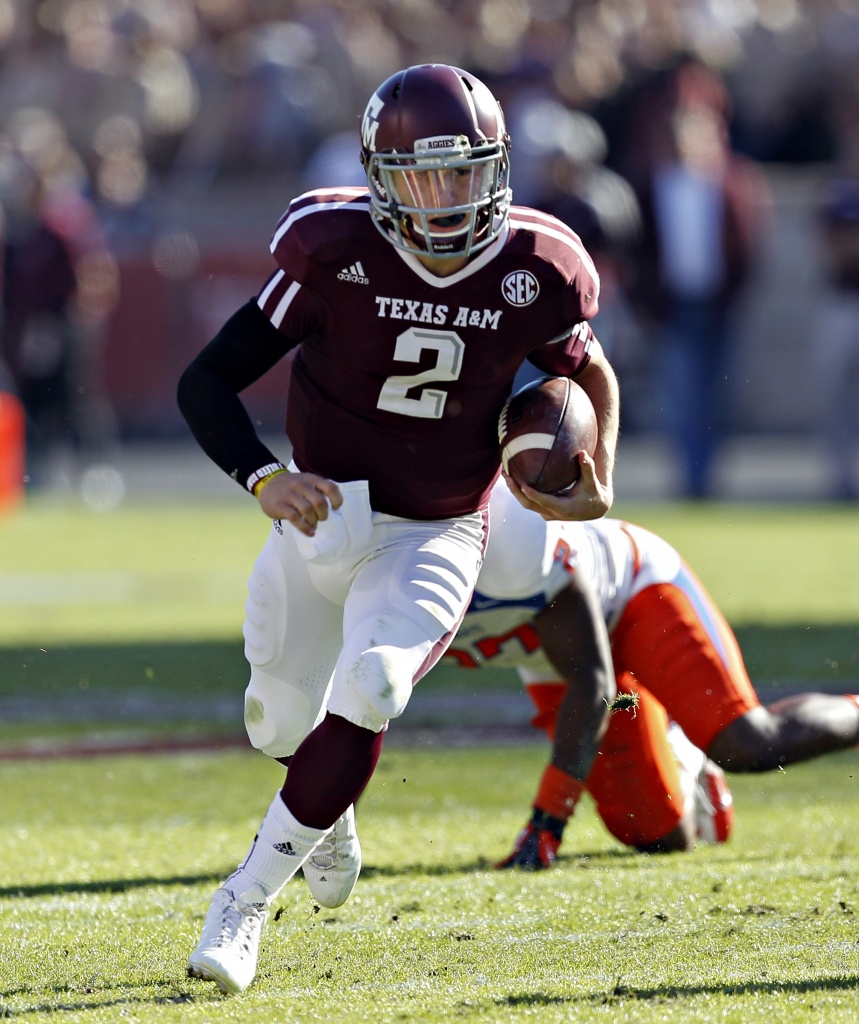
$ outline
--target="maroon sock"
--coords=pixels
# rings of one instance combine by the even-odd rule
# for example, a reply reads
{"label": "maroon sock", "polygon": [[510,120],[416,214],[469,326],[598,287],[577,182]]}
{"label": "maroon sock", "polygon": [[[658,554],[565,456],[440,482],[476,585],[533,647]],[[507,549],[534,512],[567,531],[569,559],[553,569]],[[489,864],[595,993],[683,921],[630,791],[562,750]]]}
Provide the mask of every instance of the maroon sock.
{"label": "maroon sock", "polygon": [[319,726],[308,735],[292,756],[284,785],[281,791],[284,803],[299,822],[309,828],[329,829],[363,791],[373,774],[381,752],[383,735],[355,725],[338,715],[328,714]]}

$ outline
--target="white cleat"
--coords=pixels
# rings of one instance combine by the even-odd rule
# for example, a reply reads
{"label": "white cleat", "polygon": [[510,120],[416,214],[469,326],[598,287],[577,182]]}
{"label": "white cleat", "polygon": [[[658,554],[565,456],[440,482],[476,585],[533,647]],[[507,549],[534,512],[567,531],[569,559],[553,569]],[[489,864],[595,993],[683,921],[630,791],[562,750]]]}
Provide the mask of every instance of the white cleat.
{"label": "white cleat", "polygon": [[321,906],[332,909],[341,906],[349,897],[357,881],[362,865],[361,848],[356,828],[354,805],[350,805],[346,812],[340,817],[311,855],[301,866],[312,895]]}
{"label": "white cleat", "polygon": [[268,902],[262,890],[256,887],[243,894],[240,901],[227,887],[220,887],[214,893],[198,945],[189,958],[188,975],[215,982],[222,992],[238,994],[244,991],[255,978],[261,929],[266,920]]}

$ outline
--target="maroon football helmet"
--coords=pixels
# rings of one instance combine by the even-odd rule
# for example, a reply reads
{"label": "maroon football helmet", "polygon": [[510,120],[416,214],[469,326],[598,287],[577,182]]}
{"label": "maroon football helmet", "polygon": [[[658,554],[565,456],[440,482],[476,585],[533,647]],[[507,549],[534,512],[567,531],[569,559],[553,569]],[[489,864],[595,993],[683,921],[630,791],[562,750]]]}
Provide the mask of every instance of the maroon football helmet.
{"label": "maroon football helmet", "polygon": [[372,215],[379,230],[397,247],[411,253],[419,251],[434,257],[465,257],[493,242],[504,227],[511,198],[509,187],[509,141],[501,108],[491,91],[479,80],[463,70],[441,63],[413,66],[391,76],[373,93],[362,119],[362,161],[367,172]]}

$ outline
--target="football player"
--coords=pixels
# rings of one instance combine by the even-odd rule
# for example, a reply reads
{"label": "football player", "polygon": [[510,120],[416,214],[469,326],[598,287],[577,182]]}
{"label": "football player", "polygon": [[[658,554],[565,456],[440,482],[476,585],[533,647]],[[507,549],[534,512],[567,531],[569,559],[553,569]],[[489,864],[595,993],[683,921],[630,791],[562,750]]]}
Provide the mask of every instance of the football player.
{"label": "football player", "polygon": [[[374,772],[387,722],[403,713],[415,683],[439,660],[466,611],[484,554],[490,490],[500,470],[496,420],[524,358],[548,374],[571,376],[588,392],[598,415],[600,443],[577,485],[563,498],[524,491],[520,499],[543,516],[573,520],[601,517],[610,507],[618,415],[617,380],[588,322],[598,309],[599,282],[590,257],[573,231],[552,217],[511,203],[509,141],[501,108],[489,88],[468,72],[446,65],[417,65],[394,74],[370,97],[361,125],[361,154],[368,186],[305,193],[290,203],[271,239],[275,269],[260,291],[231,317],[181,376],[177,401],[205,454],[252,494],[274,525],[250,579],[244,637],[250,672],[244,719],[252,745],[288,765],[287,781],[274,796],[243,862],[215,892],[188,970],[230,992],[242,992],[255,976],[260,933],[273,897],[301,867],[318,902],[333,908],[348,898],[361,866],[352,805]],[[299,345],[288,391],[287,432],[294,450],[288,467],[258,437],[239,394]]]}
{"label": "football player", "polygon": [[[642,849],[682,848],[668,832],[677,825],[682,804],[676,765],[664,741],[666,713],[716,766],[735,773],[767,771],[859,744],[859,696],[799,693],[762,707],[749,678],[735,636],[711,598],[675,549],[662,539],[643,528],[611,518],[585,523],[548,522],[524,509],[514,497],[515,483],[501,479],[491,493],[491,541],[467,616],[447,654],[463,666],[516,666],[538,711],[533,721],[557,743],[556,734],[576,711],[566,690],[587,667],[584,660],[604,658],[589,630],[593,607],[606,621],[619,697],[628,693],[631,710],[614,712],[599,754],[587,775],[571,773],[553,756],[540,781],[529,821],[499,867],[546,868],[554,861],[566,825],[585,789],[589,790],[605,823],[619,840]],[[701,779],[714,807],[715,839],[730,826],[730,795],[719,770],[708,764]]]}

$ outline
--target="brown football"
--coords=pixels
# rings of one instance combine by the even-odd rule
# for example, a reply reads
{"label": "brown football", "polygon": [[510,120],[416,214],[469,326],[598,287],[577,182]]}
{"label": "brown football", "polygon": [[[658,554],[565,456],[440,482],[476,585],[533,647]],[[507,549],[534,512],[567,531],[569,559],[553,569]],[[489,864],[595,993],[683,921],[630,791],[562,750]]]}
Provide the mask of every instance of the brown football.
{"label": "brown football", "polygon": [[576,453],[582,450],[593,456],[596,447],[598,431],[595,411],[587,394],[578,384],[565,377],[546,377],[533,382],[516,392],[506,403],[499,420],[499,437],[503,467],[518,484],[525,483],[544,493],[557,493],[565,491],[577,481],[581,473]]}

